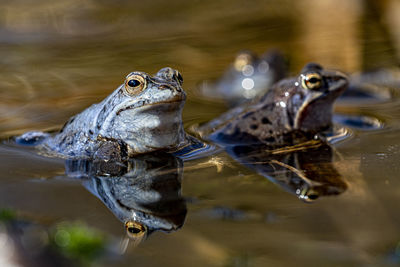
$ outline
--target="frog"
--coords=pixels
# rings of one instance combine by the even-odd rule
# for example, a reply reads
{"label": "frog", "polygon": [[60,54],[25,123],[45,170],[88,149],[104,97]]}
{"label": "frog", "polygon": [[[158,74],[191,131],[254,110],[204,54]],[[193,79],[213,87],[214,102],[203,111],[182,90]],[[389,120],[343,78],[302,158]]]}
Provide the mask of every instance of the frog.
{"label": "frog", "polygon": [[125,79],[124,83],[120,86],[100,103],[94,104],[78,114],[70,118],[57,134],[52,134],[34,131],[26,133],[16,138],[18,144],[34,144],[43,154],[51,156],[59,156],[65,158],[86,158],[121,159],[159,150],[164,150],[172,153],[194,144],[198,147],[199,142],[193,137],[187,135],[183,129],[182,112],[186,98],[186,94],[182,87],[183,79],[181,73],[174,69],[168,67],[160,69],[153,77],[144,72],[135,71],[128,74]]}
{"label": "frog", "polygon": [[205,96],[209,98],[222,100],[230,106],[234,106],[265,93],[273,84],[286,76],[287,68],[286,60],[282,53],[274,49],[272,49],[259,56],[251,50],[241,50],[236,56],[233,62],[228,68],[220,79],[214,83],[204,82],[202,84],[199,88],[201,95]]}
{"label": "frog", "polygon": [[311,139],[324,139],[324,132],[332,128],[333,105],[335,101],[346,89],[348,85],[348,76],[340,71],[324,69],[319,63],[307,63],[296,77],[284,79],[277,83],[266,93],[262,96],[230,110],[219,117],[199,127],[198,134],[203,138],[210,140],[223,146],[240,145],[261,144],[271,147],[281,147],[298,144]]}

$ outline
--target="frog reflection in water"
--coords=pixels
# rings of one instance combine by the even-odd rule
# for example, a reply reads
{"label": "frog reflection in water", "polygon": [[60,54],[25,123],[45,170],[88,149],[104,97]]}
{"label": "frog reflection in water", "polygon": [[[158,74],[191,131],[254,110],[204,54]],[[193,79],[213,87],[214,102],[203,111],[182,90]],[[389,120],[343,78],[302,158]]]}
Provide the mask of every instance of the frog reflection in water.
{"label": "frog reflection in water", "polygon": [[183,79],[179,72],[170,68],[162,68],[154,77],[142,72],[133,72],[128,75],[124,83],[110,95],[100,103],[92,105],[81,113],[71,118],[55,136],[39,132],[29,132],[17,138],[17,142],[21,144],[39,143],[39,148],[49,154],[70,158],[124,158],[159,150],[175,151],[191,145],[197,146],[201,143],[194,138],[185,134],[182,122],[182,111],[186,96],[182,88]]}
{"label": "frog reflection in water", "polygon": [[232,66],[228,69],[220,80],[214,84],[209,84],[208,82],[204,82],[200,88],[200,92],[206,97],[222,99],[231,105],[235,105],[248,99],[251,99],[264,93],[276,82],[285,77],[286,73],[286,69],[285,58],[277,51],[270,51],[259,57],[252,52],[247,50],[240,52],[236,57]]}
{"label": "frog reflection in water", "polygon": [[295,195],[300,199],[306,202],[311,202],[322,196],[338,195],[344,192],[348,186],[334,166],[333,162],[333,152],[331,147],[325,143],[314,141],[304,144],[283,149],[269,150],[264,146],[236,146],[228,147],[226,150],[230,156],[240,163],[268,179],[290,193]]}
{"label": "frog reflection in water", "polygon": [[304,67],[298,77],[283,80],[278,83],[262,97],[244,105],[234,108],[216,119],[202,126],[198,129],[201,136],[224,146],[234,145],[263,144],[270,147],[280,147],[294,145],[318,137],[323,137],[322,132],[329,129],[332,125],[333,103],[347,87],[348,83],[347,76],[338,71],[332,71],[324,70],[319,64],[311,63]]}
{"label": "frog reflection in water", "polygon": [[183,225],[186,215],[186,204],[181,195],[182,161],[171,155],[166,153],[157,152],[138,156],[130,159],[124,162],[106,161],[98,160],[67,160],[65,165],[66,169],[66,174],[71,177],[81,178],[85,187],[105,204],[114,214],[117,218],[125,224],[127,235],[137,243],[145,238],[154,231],[162,231],[169,232],[177,230]]}

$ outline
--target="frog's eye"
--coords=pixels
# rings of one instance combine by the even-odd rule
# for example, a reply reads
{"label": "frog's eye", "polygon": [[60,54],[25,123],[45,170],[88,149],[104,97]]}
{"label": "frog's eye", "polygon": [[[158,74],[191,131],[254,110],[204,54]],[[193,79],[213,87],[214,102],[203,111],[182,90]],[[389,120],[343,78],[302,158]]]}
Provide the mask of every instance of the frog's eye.
{"label": "frog's eye", "polygon": [[132,75],[127,78],[125,82],[125,88],[126,92],[130,95],[135,95],[143,90],[146,86],[146,81],[142,76],[136,75]]}
{"label": "frog's eye", "polygon": [[309,74],[302,75],[302,86],[307,89],[309,89],[311,90],[320,88],[322,85],[322,78],[320,74],[318,73],[307,73]]}
{"label": "frog's eye", "polygon": [[127,221],[125,224],[125,226],[127,234],[130,238],[137,239],[141,239],[145,237],[147,230],[145,226],[134,221]]}

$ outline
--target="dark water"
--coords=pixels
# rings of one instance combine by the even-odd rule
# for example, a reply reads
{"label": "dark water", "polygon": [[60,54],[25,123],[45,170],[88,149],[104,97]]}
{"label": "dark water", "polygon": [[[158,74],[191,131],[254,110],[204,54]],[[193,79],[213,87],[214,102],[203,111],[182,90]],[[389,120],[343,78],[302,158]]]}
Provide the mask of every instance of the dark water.
{"label": "dark water", "polygon": [[[95,265],[144,266],[298,266],[390,266],[400,264],[400,214],[398,207],[400,196],[400,101],[395,97],[385,101],[343,103],[337,106],[338,113],[352,116],[351,136],[333,146],[328,170],[334,170],[345,190],[339,195],[322,197],[312,203],[305,203],[288,190],[234,160],[225,152],[184,163],[183,172],[175,168],[175,186],[168,196],[179,200],[181,216],[187,210],[186,217],[171,223],[180,229],[169,234],[155,232],[138,245],[127,239],[123,223],[95,196],[89,192],[90,187],[80,179],[67,177],[63,160],[43,157],[30,150],[6,145],[0,145],[0,208],[12,211],[16,217],[11,224],[23,229],[40,228],[40,244],[50,244],[53,237],[57,246],[67,247],[63,225],[76,223],[88,232],[95,231],[95,236],[105,236],[104,251],[88,261]],[[105,97],[122,82],[126,74],[136,70],[154,73],[164,66],[174,67],[183,73],[188,98],[184,113],[185,129],[215,117],[227,109],[222,103],[206,100],[195,93],[195,87],[203,81],[219,78],[239,50],[246,48],[261,53],[270,48],[278,48],[288,56],[291,73],[297,73],[309,60],[351,73],[377,68],[396,68],[399,63],[400,40],[398,15],[400,7],[397,1],[311,1],[186,1],[74,1],[2,1],[0,10],[0,136],[4,137],[22,133],[28,130],[56,130],[72,115]],[[13,256],[14,260],[25,253],[8,249],[18,242],[5,239],[6,230],[1,227],[0,254],[3,259]],[[373,120],[366,129],[357,124],[361,115],[383,122],[383,127],[375,129]],[[316,165],[320,170],[326,165]]]}

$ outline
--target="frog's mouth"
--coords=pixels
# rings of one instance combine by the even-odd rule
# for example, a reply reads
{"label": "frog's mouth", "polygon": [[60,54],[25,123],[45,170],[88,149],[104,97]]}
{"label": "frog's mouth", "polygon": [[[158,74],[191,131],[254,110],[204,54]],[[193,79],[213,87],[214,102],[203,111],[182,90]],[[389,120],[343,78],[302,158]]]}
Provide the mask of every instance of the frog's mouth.
{"label": "frog's mouth", "polygon": [[139,105],[134,105],[128,106],[117,111],[116,115],[119,116],[122,112],[130,110],[136,110],[152,108],[158,108],[161,106],[168,106],[175,107],[183,103],[182,102],[181,100],[171,100],[169,101],[163,101],[152,103],[147,103]]}
{"label": "frog's mouth", "polygon": [[[107,116],[101,120],[98,120],[96,124],[98,129],[109,129],[104,131],[110,131],[109,127],[115,124],[116,121],[124,122],[121,124],[127,125],[129,124],[134,125],[138,125],[134,128],[140,128],[141,121],[139,120],[143,119],[143,114],[147,113],[152,116],[156,116],[160,118],[164,117],[169,116],[180,118],[184,104],[181,97],[175,97],[162,101],[141,101],[130,104],[117,108]],[[159,120],[162,122],[166,122],[166,120]]]}

